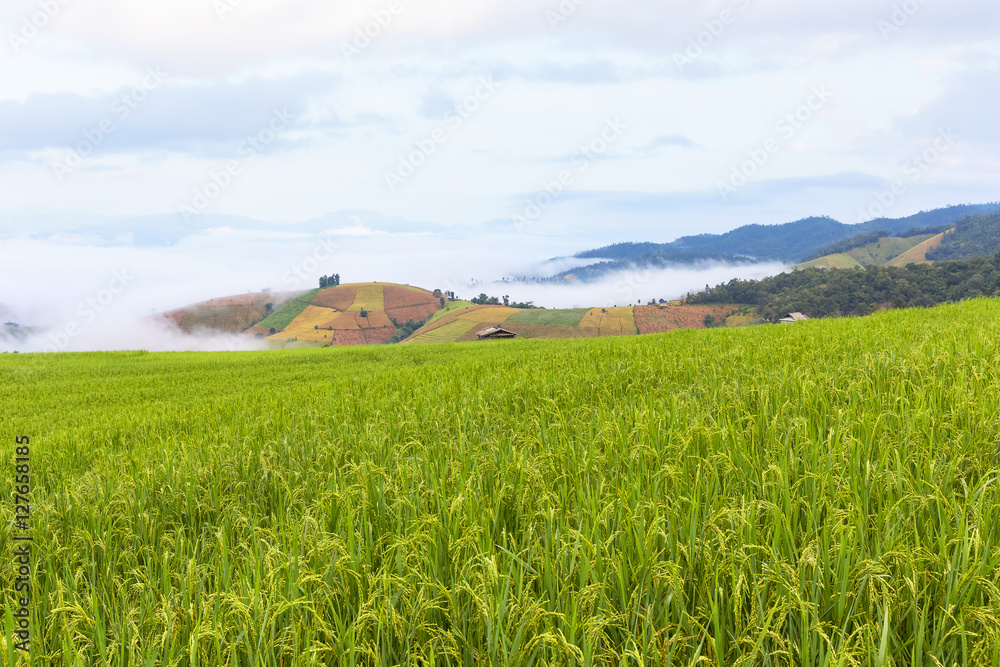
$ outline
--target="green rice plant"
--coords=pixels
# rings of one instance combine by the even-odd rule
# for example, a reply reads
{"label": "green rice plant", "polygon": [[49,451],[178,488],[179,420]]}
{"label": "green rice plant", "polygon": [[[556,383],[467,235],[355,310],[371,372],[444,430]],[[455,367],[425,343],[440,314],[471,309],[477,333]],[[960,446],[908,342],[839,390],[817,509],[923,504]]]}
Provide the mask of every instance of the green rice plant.
{"label": "green rice plant", "polygon": [[590,310],[589,308],[579,308],[575,309],[537,309],[519,310],[506,321],[527,324],[536,324],[575,327],[579,325],[585,316]]}
{"label": "green rice plant", "polygon": [[[36,543],[33,665],[816,665],[998,665],[1000,657],[1000,301],[978,300],[926,310],[889,311],[864,319],[818,320],[787,326],[689,331],[625,338],[234,353],[0,355],[0,433],[32,435],[33,533]],[[6,456],[0,480],[0,598],[6,627],[12,598],[11,469]],[[30,664],[3,641],[0,660],[5,666]]]}

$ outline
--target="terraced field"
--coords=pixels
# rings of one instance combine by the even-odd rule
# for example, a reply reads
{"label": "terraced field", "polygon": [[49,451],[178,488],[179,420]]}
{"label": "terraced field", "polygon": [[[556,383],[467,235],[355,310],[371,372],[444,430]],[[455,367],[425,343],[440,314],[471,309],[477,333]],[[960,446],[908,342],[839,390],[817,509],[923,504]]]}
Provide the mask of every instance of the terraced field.
{"label": "terraced field", "polygon": [[[392,321],[393,317],[401,326],[408,320],[422,321],[440,309],[440,300],[428,291],[407,286],[379,283],[341,285],[312,292],[296,300],[248,333],[261,333],[273,341],[295,340],[310,341],[332,346],[381,344],[392,340],[397,330]],[[282,326],[276,326],[273,335],[266,327],[287,322]]]}
{"label": "terraced field", "polygon": [[453,320],[442,325],[415,333],[408,341],[414,343],[446,343],[458,341],[466,334],[481,329],[481,324],[473,321],[465,320]]}
{"label": "terraced field", "polygon": [[[440,314],[405,342],[412,343],[437,342],[461,342],[477,340],[476,332],[488,326],[500,326],[513,332],[524,338],[540,339],[585,338],[613,336],[623,336],[671,331],[683,328],[705,328],[705,314],[711,314],[720,322],[725,322],[727,317],[735,313],[740,307],[692,306],[671,306],[661,309],[657,307],[616,307],[581,309],[542,309],[520,310],[497,306],[471,306]],[[430,337],[423,335],[459,321],[476,323],[478,327],[453,326]]]}
{"label": "terraced field", "polygon": [[[681,329],[705,329],[705,316],[710,315],[715,322],[728,323],[730,317],[739,315],[747,307],[736,305],[732,306],[722,305],[670,305],[665,307],[651,306],[639,306],[634,309],[637,328],[640,334],[664,333]],[[740,326],[755,320],[751,314],[747,319],[738,318],[733,320],[731,326]]]}
{"label": "terraced field", "polygon": [[583,319],[591,309],[535,309],[519,310],[506,321],[509,323],[516,323],[573,327],[580,326]]}
{"label": "terraced field", "polygon": [[384,298],[384,286],[380,284],[358,284],[356,288],[355,298],[353,303],[346,309],[351,312],[372,311],[384,311],[385,307]]}
{"label": "terraced field", "polygon": [[636,325],[633,307],[612,307],[610,308],[598,308],[590,309],[582,319],[580,326],[596,329],[599,336],[635,335],[639,333]]}

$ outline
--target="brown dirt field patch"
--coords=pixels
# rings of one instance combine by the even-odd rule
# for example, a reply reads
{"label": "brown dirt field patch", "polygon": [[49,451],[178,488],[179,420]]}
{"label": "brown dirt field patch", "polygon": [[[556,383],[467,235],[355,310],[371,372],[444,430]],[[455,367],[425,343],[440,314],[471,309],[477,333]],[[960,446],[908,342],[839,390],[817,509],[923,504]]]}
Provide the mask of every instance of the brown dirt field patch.
{"label": "brown dirt field patch", "polygon": [[357,330],[361,328],[356,313],[350,313],[344,312],[342,313],[334,313],[332,318],[323,323],[319,324],[320,329],[347,330]]}
{"label": "brown dirt field patch", "polygon": [[718,321],[724,321],[741,307],[730,305],[685,305],[683,306],[669,306],[662,308],[655,306],[635,306],[635,321],[640,334],[659,333],[682,329],[705,329],[704,320],[706,315],[710,314]]}
{"label": "brown dirt field patch", "polygon": [[345,311],[351,306],[355,299],[356,293],[356,288],[352,285],[344,285],[320,290],[311,301],[312,305],[336,309],[336,310]]}
{"label": "brown dirt field patch", "polygon": [[385,327],[392,327],[391,322],[386,314],[381,311],[368,312],[368,317],[361,317],[360,313],[353,312],[335,313],[333,317],[324,322],[318,324],[320,329],[347,330],[369,329]]}
{"label": "brown dirt field patch", "polygon": [[432,304],[440,309],[440,300],[430,292],[416,288],[393,286],[384,288],[384,305],[386,312],[391,310]]}
{"label": "brown dirt field patch", "polygon": [[385,312],[391,317],[395,319],[401,326],[411,319],[416,322],[422,321],[427,319],[441,308],[439,303],[436,299],[433,303],[413,306],[387,309]]}

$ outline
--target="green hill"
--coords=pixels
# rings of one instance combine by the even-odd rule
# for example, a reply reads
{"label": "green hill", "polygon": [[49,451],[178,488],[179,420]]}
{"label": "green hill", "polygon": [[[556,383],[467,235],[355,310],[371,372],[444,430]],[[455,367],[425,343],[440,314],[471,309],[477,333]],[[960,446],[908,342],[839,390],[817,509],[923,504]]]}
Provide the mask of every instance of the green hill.
{"label": "green hill", "polygon": [[1000,251],[1000,214],[994,214],[971,217],[956,223],[954,234],[948,234],[938,247],[928,253],[928,259],[935,261],[966,259],[973,257],[990,255]]}
{"label": "green hill", "polygon": [[341,285],[309,291],[289,301],[246,333],[269,340],[275,345],[284,347],[292,343],[328,346],[383,344],[397,340],[442,310],[442,295],[423,289],[399,284],[374,282]]}
{"label": "green hill", "polygon": [[688,304],[743,304],[758,307],[763,318],[774,321],[790,312],[799,311],[811,317],[833,317],[868,314],[874,311],[894,308],[921,307],[983,296],[1000,296],[1000,252],[991,257],[975,257],[971,259],[901,266],[872,265],[861,269],[821,269],[813,267],[781,274],[760,280],[733,280],[687,298]]}
{"label": "green hill", "polygon": [[[927,233],[904,238],[898,237],[882,237],[856,247],[852,247],[846,251],[827,255],[799,264],[794,268],[836,268],[840,269],[855,268],[878,265],[885,265],[915,247],[920,245],[935,235]],[[871,236],[866,234],[859,237],[865,241]],[[846,241],[846,245],[850,246],[850,241]]]}

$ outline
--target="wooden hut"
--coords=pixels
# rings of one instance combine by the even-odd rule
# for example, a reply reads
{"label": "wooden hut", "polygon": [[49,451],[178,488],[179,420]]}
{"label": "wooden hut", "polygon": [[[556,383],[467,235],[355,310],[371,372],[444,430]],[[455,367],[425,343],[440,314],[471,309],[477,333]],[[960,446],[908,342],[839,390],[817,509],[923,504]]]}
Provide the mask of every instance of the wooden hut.
{"label": "wooden hut", "polygon": [[477,332],[478,340],[487,340],[510,339],[516,338],[517,334],[511,331],[497,327],[490,327]]}

